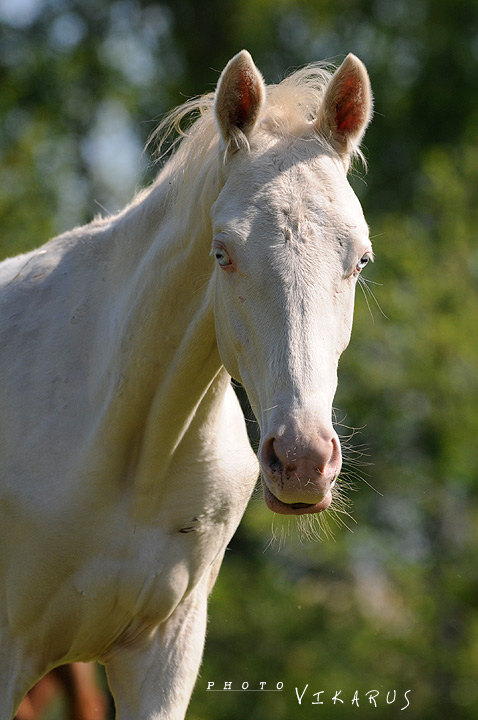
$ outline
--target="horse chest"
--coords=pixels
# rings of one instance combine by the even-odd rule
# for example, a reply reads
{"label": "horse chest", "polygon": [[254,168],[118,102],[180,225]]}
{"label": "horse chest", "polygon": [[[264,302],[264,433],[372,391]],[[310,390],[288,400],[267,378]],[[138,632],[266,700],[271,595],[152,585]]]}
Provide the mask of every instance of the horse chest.
{"label": "horse chest", "polygon": [[[150,528],[131,528],[130,541],[119,557],[109,552],[92,557],[72,580],[73,602],[70,607],[76,606],[78,613],[77,626],[83,631],[71,639],[68,655],[106,656],[116,647],[131,643],[141,634],[167,621],[172,614],[209,573],[214,561],[222,556],[224,545],[221,535],[212,538],[211,533],[199,528],[202,520],[198,519],[195,530],[185,533],[169,534]],[[83,644],[83,637],[89,637],[88,647]]]}
{"label": "horse chest", "polygon": [[122,600],[132,615],[141,615],[146,622],[163,621],[177,606],[202,580],[222,555],[240,521],[256,479],[255,464],[248,465],[222,467],[218,459],[211,458],[206,462],[198,462],[184,474],[180,473],[180,466],[175,467],[174,478],[170,489],[165,486],[157,517],[153,523],[129,525],[130,538],[128,555],[122,563],[120,591]]}

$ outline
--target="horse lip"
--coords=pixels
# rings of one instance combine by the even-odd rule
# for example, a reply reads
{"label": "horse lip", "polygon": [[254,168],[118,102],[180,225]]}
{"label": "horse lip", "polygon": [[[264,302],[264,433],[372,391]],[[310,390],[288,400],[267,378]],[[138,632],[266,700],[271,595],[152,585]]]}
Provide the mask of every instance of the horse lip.
{"label": "horse lip", "polygon": [[330,492],[328,492],[325,498],[318,503],[313,504],[299,503],[293,503],[289,504],[281,501],[272,493],[263,480],[264,499],[269,509],[278,514],[299,515],[304,514],[319,513],[328,508],[332,501],[332,496]]}

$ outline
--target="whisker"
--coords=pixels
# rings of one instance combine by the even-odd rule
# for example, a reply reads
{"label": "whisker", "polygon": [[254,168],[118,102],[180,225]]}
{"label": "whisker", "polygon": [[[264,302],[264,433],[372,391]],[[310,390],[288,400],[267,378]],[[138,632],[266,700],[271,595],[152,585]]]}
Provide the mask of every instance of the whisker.
{"label": "whisker", "polygon": [[383,287],[383,283],[380,283],[372,280],[361,275],[360,278],[362,282],[367,283],[367,285],[375,285],[379,287]]}
{"label": "whisker", "polygon": [[368,450],[368,445],[364,443],[359,445],[352,445],[348,442],[343,442],[343,440],[348,440],[348,438],[341,438],[342,443],[342,447],[346,452],[363,457],[364,456],[369,456],[369,454],[364,451]]}
{"label": "whisker", "polygon": [[[381,307],[372,289],[368,286],[367,282],[373,282],[371,281],[367,281],[365,278],[359,277],[359,284],[365,297],[366,295],[366,290],[371,298],[372,298],[381,314],[385,319],[389,320],[388,316],[385,313]],[[367,300],[367,304],[370,311],[370,306]],[[378,283],[374,283],[378,285]]]}
{"label": "whisker", "polygon": [[359,461],[361,457],[367,456],[366,451],[368,450],[368,446],[364,444],[360,445],[358,449],[357,449],[352,445],[348,442],[344,442],[342,438],[340,438],[341,442],[342,452],[343,458],[349,460],[354,460]]}
{"label": "whisker", "polygon": [[370,483],[363,477],[360,477],[361,481],[365,483],[368,487],[381,497],[384,497],[384,495],[379,491]]}
{"label": "whisker", "polygon": [[366,302],[373,324],[375,320],[371,309],[365,289],[367,286],[362,283],[362,280],[359,276],[359,287],[360,287]]}
{"label": "whisker", "polygon": [[193,289],[194,296],[195,295],[203,290],[208,284],[211,278],[211,276],[204,273],[204,275],[199,275],[196,279],[195,286]]}
{"label": "whisker", "polygon": [[353,529],[351,528],[340,514],[343,514],[352,520],[356,524],[357,524],[356,520],[347,512],[343,510],[336,508],[330,508],[329,510],[330,514],[330,518],[337,524],[337,526],[346,528],[349,532],[353,533]]}

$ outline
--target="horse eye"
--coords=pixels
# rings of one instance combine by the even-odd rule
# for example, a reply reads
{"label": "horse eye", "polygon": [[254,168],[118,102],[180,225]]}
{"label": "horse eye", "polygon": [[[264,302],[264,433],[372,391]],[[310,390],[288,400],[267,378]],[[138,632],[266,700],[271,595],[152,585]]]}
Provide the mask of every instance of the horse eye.
{"label": "horse eye", "polygon": [[214,247],[213,252],[214,256],[221,267],[226,267],[231,265],[231,260],[225,248],[219,247]]}
{"label": "horse eye", "polygon": [[359,261],[356,267],[356,272],[359,273],[372,259],[372,257],[370,253],[365,253]]}

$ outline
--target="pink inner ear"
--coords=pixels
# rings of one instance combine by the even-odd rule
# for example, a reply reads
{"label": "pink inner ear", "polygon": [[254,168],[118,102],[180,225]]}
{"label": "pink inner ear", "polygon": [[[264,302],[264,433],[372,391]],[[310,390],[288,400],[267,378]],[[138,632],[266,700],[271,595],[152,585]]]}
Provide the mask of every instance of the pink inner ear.
{"label": "pink inner ear", "polygon": [[336,111],[335,118],[337,131],[343,135],[347,135],[352,134],[360,128],[363,119],[362,98],[362,88],[360,83],[355,75],[352,74],[344,80],[341,90],[341,95],[336,104]]}
{"label": "pink inner ear", "polygon": [[249,123],[251,112],[251,105],[255,95],[254,88],[254,80],[248,72],[243,71],[240,78],[239,93],[239,101],[237,109],[237,119],[235,124],[240,128],[242,128]]}

